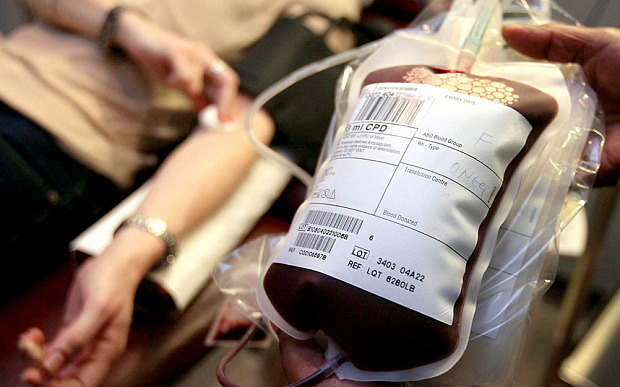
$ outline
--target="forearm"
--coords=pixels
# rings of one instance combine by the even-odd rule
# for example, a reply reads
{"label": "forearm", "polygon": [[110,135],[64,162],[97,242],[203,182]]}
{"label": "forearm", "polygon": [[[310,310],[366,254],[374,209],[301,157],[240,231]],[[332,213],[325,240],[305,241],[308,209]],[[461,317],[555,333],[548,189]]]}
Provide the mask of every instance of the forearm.
{"label": "forearm", "polygon": [[[32,11],[42,20],[48,24],[86,37],[94,40],[99,37],[106,18],[109,13],[118,3],[114,0],[26,0]],[[143,15],[132,9],[125,9],[118,17],[117,30],[113,39],[113,43],[126,50],[130,50],[136,35],[143,33],[149,33],[148,28],[155,28]]]}
{"label": "forearm", "polygon": [[[48,24],[86,37],[94,40],[99,37],[106,18],[109,13],[118,3],[114,0],[25,0],[36,16]],[[142,25],[148,23],[147,19],[134,10],[126,10],[119,15],[117,24],[119,28],[112,41],[119,46],[125,46],[134,33],[139,33],[141,28],[145,29]]]}
{"label": "forearm", "polygon": [[[170,231],[178,238],[183,236],[222,205],[242,180],[257,155],[256,151],[248,140],[243,128],[243,115],[237,112],[234,132],[223,132],[198,130],[182,143],[168,158],[153,177],[151,188],[137,212],[162,219],[166,222]],[[165,251],[165,246],[163,242],[145,232],[128,227],[116,236],[113,248],[123,245],[131,249],[135,249],[135,242],[130,239],[138,237],[145,245],[133,253],[123,257],[117,255],[115,259],[122,259],[132,261],[131,265],[143,274],[161,259]],[[255,120],[255,133],[262,142],[269,142],[273,133],[273,124],[267,116],[260,114]],[[243,107],[236,107],[244,109],[250,101],[246,101]],[[134,234],[130,238],[127,234]]]}
{"label": "forearm", "polygon": [[80,34],[90,38],[96,38],[103,24],[107,14],[115,5],[115,0],[25,0],[33,12],[42,20],[51,25]]}

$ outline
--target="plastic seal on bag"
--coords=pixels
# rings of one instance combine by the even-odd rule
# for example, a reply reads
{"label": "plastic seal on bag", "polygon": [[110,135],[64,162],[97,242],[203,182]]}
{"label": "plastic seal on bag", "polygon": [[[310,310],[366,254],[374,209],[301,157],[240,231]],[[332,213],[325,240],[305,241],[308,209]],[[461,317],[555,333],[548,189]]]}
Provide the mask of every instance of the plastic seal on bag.
{"label": "plastic seal on bag", "polygon": [[[346,68],[337,89],[336,110],[308,198],[297,211],[288,235],[276,245],[258,282],[257,299],[261,315],[299,340],[312,337],[319,330],[328,336],[327,358],[343,352],[351,359],[335,371],[340,378],[367,381],[419,381],[424,385],[468,385],[495,382],[508,375],[518,353],[526,328],[529,304],[550,285],[554,274],[553,240],[576,212],[582,209],[597,170],[604,133],[595,97],[577,66],[534,62],[504,48],[498,33],[503,9],[495,7],[496,1],[458,1],[444,14],[423,20],[380,41]],[[544,9],[535,18],[545,17]]]}
{"label": "plastic seal on bag", "polygon": [[239,310],[255,324],[267,333],[272,331],[270,324],[264,318],[263,314],[256,301],[256,289],[259,278],[278,243],[283,240],[284,235],[270,234],[254,239],[234,250],[221,261],[214,270],[213,278],[219,290],[232,299]]}

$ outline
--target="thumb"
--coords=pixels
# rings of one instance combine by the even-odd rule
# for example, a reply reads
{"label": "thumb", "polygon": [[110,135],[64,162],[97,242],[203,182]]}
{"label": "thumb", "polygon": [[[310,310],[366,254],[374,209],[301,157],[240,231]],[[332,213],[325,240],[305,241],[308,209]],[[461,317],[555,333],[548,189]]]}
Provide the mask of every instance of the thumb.
{"label": "thumb", "polygon": [[96,314],[82,313],[76,320],[62,328],[52,343],[47,348],[45,356],[42,363],[43,368],[51,374],[55,374],[67,365],[91,343],[99,331],[100,325],[103,322],[97,320]]}
{"label": "thumb", "polygon": [[558,62],[572,62],[584,65],[593,58],[611,43],[616,43],[619,37],[617,32],[603,28],[589,28],[552,24],[537,26],[526,26],[508,25],[503,27],[502,32],[504,38],[508,45],[521,53],[537,59],[543,59]]}

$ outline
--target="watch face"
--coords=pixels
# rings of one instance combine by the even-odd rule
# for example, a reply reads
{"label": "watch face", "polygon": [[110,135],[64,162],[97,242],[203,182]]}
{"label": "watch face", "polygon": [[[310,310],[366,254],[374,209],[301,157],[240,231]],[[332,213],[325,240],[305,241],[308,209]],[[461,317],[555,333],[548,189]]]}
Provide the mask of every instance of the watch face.
{"label": "watch face", "polygon": [[162,235],[166,232],[167,228],[167,227],[166,223],[162,220],[158,218],[147,219],[147,226],[150,232],[157,236],[161,236]]}

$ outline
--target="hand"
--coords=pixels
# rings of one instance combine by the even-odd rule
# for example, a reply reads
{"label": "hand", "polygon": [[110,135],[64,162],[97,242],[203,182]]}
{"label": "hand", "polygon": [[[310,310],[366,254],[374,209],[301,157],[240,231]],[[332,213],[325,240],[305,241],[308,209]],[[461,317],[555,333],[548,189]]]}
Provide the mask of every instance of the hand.
{"label": "hand", "polygon": [[121,16],[118,32],[115,39],[124,49],[133,60],[141,65],[154,76],[168,85],[179,89],[187,94],[192,100],[198,111],[211,103],[215,103],[218,109],[220,121],[230,121],[232,117],[231,106],[238,93],[239,79],[238,75],[228,66],[207,46],[201,43],[170,32],[159,27],[131,10],[127,10]]}
{"label": "hand", "polygon": [[80,266],[69,292],[61,330],[53,341],[46,345],[43,332],[36,328],[28,330],[23,336],[43,348],[43,358],[39,366],[26,369],[22,374],[22,380],[36,386],[50,385],[59,386],[94,386],[100,384],[107,374],[113,362],[126,346],[132,315],[135,290],[134,280],[122,273],[128,270],[112,265],[99,257],[89,259]]}
{"label": "hand", "polygon": [[579,63],[583,68],[588,81],[591,86],[597,94],[605,113],[606,133],[601,166],[598,172],[595,184],[600,186],[617,184],[620,171],[620,76],[620,30],[613,28],[588,28],[559,25],[545,25],[541,26],[505,26],[502,32],[507,43],[519,52],[534,58],[566,63],[571,62]]}
{"label": "hand", "polygon": [[[274,327],[279,337],[280,349],[282,360],[282,364],[287,377],[292,382],[296,382],[302,380],[320,369],[326,362],[324,355],[324,350],[315,340],[299,340],[295,339],[278,329]],[[332,376],[314,386],[319,387],[371,387],[388,386],[390,383],[364,382],[338,379],[336,376]]]}

